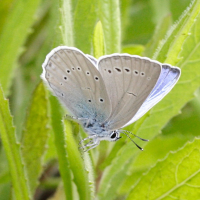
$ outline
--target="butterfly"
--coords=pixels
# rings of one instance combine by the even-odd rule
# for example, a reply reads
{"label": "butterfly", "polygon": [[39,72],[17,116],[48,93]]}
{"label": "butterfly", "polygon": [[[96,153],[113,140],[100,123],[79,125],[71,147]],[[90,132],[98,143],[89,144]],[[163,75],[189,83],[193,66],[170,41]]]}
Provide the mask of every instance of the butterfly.
{"label": "butterfly", "polygon": [[[164,97],[174,86],[180,77],[181,71],[178,67],[174,67],[168,64],[163,64],[157,61],[144,57],[133,55],[117,53],[100,57],[98,60],[92,56],[85,54],[77,48],[64,46],[59,46],[51,51],[47,56],[42,66],[43,70],[41,77],[53,93],[67,109],[72,114],[71,118],[78,121],[83,127],[86,132],[89,136],[81,141],[82,144],[85,140],[90,140],[82,147],[87,151],[97,146],[101,140],[115,141],[120,139],[120,133],[127,135],[133,141],[136,146],[142,150],[131,138],[128,134],[129,132],[122,129],[140,118]],[[140,138],[145,141],[147,140]]]}

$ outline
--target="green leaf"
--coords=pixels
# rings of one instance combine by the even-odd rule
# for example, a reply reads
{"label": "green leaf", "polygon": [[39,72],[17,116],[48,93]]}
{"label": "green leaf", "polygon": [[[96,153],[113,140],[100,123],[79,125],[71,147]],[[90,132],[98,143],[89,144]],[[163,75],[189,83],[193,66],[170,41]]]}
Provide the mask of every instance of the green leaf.
{"label": "green leaf", "polygon": [[0,150],[0,161],[1,159],[0,166],[0,184],[5,183],[9,181],[10,181],[10,177],[9,172],[8,162],[6,158],[5,150],[1,147]]}
{"label": "green leaf", "polygon": [[[72,169],[75,184],[76,184],[80,199],[88,200],[93,199],[92,197],[91,184],[93,184],[93,182],[91,182],[91,177],[89,180],[89,176],[90,178],[92,172],[90,167],[90,171],[89,171],[86,166],[90,165],[89,163],[85,164],[78,149],[77,143],[74,138],[73,134],[72,127],[71,123],[69,121],[65,120],[64,123],[65,127],[65,131],[66,143],[67,144],[66,148],[70,165],[71,171]],[[84,161],[87,162],[89,161],[89,157],[86,155],[89,153],[84,153]],[[89,181],[90,179],[90,183]]]}
{"label": "green leaf", "polygon": [[61,28],[61,33],[64,45],[71,46],[73,46],[74,41],[73,40],[73,30],[72,17],[71,8],[72,10],[71,0],[59,0],[60,8],[61,21],[61,25],[60,30]]}
{"label": "green leaf", "polygon": [[24,161],[28,179],[29,187],[33,197],[35,190],[38,185],[38,179],[42,173],[43,167],[43,158],[46,151],[46,147],[48,140],[50,125],[50,119],[49,114],[50,110],[49,103],[47,99],[47,93],[42,82],[36,87],[36,88],[33,94],[29,108],[23,133],[22,146],[22,153]]}
{"label": "green leaf", "polygon": [[93,52],[94,57],[98,59],[100,57],[104,55],[104,42],[103,33],[101,21],[98,21],[98,22],[95,27],[94,31],[93,42],[93,48],[94,54]]}
{"label": "green leaf", "polygon": [[57,158],[57,154],[54,142],[54,135],[52,130],[51,129],[50,137],[49,137],[47,146],[49,147],[47,150],[46,154],[45,155],[44,162],[49,162],[49,161]]}
{"label": "green leaf", "polygon": [[[158,136],[152,140],[148,142],[148,143],[145,147],[145,151],[138,155],[134,161],[132,167],[133,171],[131,173],[127,173],[127,178],[120,189],[119,193],[124,195],[128,193],[130,189],[140,177],[144,171],[144,169],[149,167],[153,165],[157,160],[162,159],[171,151],[175,151],[179,148],[183,146],[187,141],[193,141],[195,136],[198,136],[200,127],[199,123],[200,115],[200,109],[199,96],[198,96],[190,102],[182,109],[181,114],[173,118],[168,124],[162,131],[163,134]],[[159,150],[162,149],[162,151]]]}
{"label": "green leaf", "polygon": [[121,23],[121,27],[122,33],[121,31],[122,36],[122,40],[123,40],[125,32],[124,30],[125,30],[128,24],[129,20],[128,16],[129,14],[131,3],[133,1],[129,0],[121,0],[120,3],[120,7]]}
{"label": "green leaf", "polygon": [[96,8],[97,3],[96,1],[98,0],[87,0],[81,1],[83,0],[78,0],[74,14],[74,32],[75,42],[75,46],[84,52],[84,53],[91,54],[92,50],[92,39],[94,27],[96,23],[97,19]]}
{"label": "green leaf", "polygon": [[2,30],[7,19],[9,12],[10,7],[11,9],[12,3],[15,1],[13,0],[6,0],[8,1],[3,1],[1,2],[0,11],[0,36],[2,31]]}
{"label": "green leaf", "polygon": [[29,192],[26,180],[25,172],[24,171],[24,167],[22,163],[22,159],[20,149],[20,145],[17,141],[15,133],[15,129],[13,125],[13,119],[10,114],[8,101],[4,99],[3,93],[1,89],[0,90],[0,130],[1,138],[7,157],[8,160],[11,177],[15,199],[18,200],[28,200],[29,198]]}
{"label": "green leaf", "polygon": [[157,137],[150,141],[148,143],[145,147],[145,151],[137,155],[133,162],[131,166],[132,171],[128,170],[127,169],[126,175],[126,179],[123,183],[121,188],[120,189],[119,193],[125,195],[129,192],[132,187],[140,178],[144,172],[152,166],[159,160],[165,158],[170,151],[175,151],[180,148],[184,145],[189,141],[193,141],[194,139],[194,135],[171,134],[170,136],[160,135],[157,136]]}
{"label": "green leaf", "polygon": [[119,53],[121,50],[121,28],[120,13],[119,0],[115,0],[105,1],[100,0],[98,1],[99,9],[99,18],[101,22],[103,27],[103,31],[105,42],[105,54]]}
{"label": "green leaf", "polygon": [[66,199],[73,199],[72,188],[72,184],[71,169],[69,165],[68,156],[67,152],[66,151],[66,143],[65,139],[64,128],[61,121],[62,119],[62,111],[60,105],[60,104],[56,98],[57,97],[52,96],[50,97],[51,107],[52,125],[54,133],[54,137],[55,145],[57,152],[58,159],[59,165],[59,169],[62,179],[63,183],[63,187],[65,192]]}
{"label": "green leaf", "polygon": [[168,30],[172,24],[172,16],[170,15],[165,15],[167,16],[163,17],[159,24],[157,25],[153,36],[146,46],[145,51],[144,50],[143,55],[148,57],[152,58],[157,49],[161,42],[164,38]]}
{"label": "green leaf", "polygon": [[133,55],[141,55],[144,50],[144,46],[142,45],[125,45],[127,46],[123,46],[122,49],[122,53],[127,53]]}
{"label": "green leaf", "polygon": [[40,0],[34,0],[36,1],[28,0],[26,1],[22,0],[18,0],[20,1],[15,1],[13,6],[8,15],[2,31],[2,33],[0,37],[0,67],[1,65],[0,72],[0,81],[2,85],[2,87],[6,92],[7,94],[11,81],[13,74],[14,76],[14,71],[13,71],[16,65],[17,58],[18,58],[22,51],[22,46],[25,41],[27,36],[30,32],[30,28],[35,19],[34,17],[33,17],[37,9],[40,2]]}
{"label": "green leaf", "polygon": [[198,138],[193,142],[188,144],[183,148],[177,152],[171,153],[166,159],[161,162],[157,163],[155,167],[154,167],[145,175],[141,179],[134,187],[131,192],[126,199],[128,200],[137,199],[138,195],[141,200],[146,199],[155,199],[159,200],[164,199],[198,199],[200,195],[199,183],[200,173],[200,151],[199,153],[200,140]]}
{"label": "green leaf", "polygon": [[[180,61],[181,57],[179,54],[181,52],[184,41],[189,37],[190,37],[191,32],[190,31],[191,27],[196,24],[195,21],[197,20],[199,13],[199,9],[200,5],[198,0],[193,0],[189,7],[186,9],[182,15],[179,20],[168,32],[165,39],[163,41],[159,47],[153,58],[158,60],[161,62],[165,62],[169,63],[173,65],[177,64]],[[173,37],[176,36],[176,38]]]}
{"label": "green leaf", "polygon": [[[133,125],[134,127],[133,133],[138,135],[144,138],[150,139],[156,136],[159,132],[164,126],[173,116],[178,114],[180,110],[193,96],[194,91],[199,87],[200,79],[199,62],[199,56],[200,28],[200,15],[199,17],[200,9],[200,1],[196,0],[190,8],[185,13],[187,20],[183,16],[181,19],[174,32],[171,32],[170,39],[165,41],[164,49],[160,48],[158,57],[164,59],[166,54],[167,53],[168,57],[164,62],[166,62],[170,60],[169,64],[174,64],[182,68],[182,73],[181,77],[179,81],[171,92],[159,103],[151,109],[151,111],[144,116]],[[121,173],[124,173],[124,178],[126,177],[126,173],[131,173],[131,170],[127,172],[123,170],[126,163],[131,164],[132,159],[136,156],[135,154],[139,153],[132,143],[129,143],[123,146],[118,152],[118,154],[112,162],[112,166],[106,170],[106,172],[103,177],[100,186],[100,192],[104,194],[104,196],[108,195],[110,191],[112,192],[117,189],[115,182],[115,177],[120,176],[121,178]],[[147,143],[141,143],[139,140],[138,144],[143,146]],[[166,52],[168,46],[169,52]],[[170,48],[172,44],[174,48]],[[182,59],[179,63],[180,57]]]}
{"label": "green leaf", "polygon": [[[124,148],[122,148],[117,150],[115,147],[115,152],[111,154],[113,156],[108,156],[112,158],[115,155],[114,159],[112,160],[111,165],[107,167],[104,171],[99,187],[99,189],[98,193],[99,199],[103,199],[108,200],[112,197],[113,199],[116,194],[116,190],[117,191],[119,186],[123,183],[123,179],[125,179],[125,176],[127,172],[131,162],[132,162],[132,158],[134,154],[135,147],[132,143],[129,145],[130,143],[129,143],[125,145],[126,147],[127,152],[124,152],[120,150]],[[128,146],[130,148],[127,150]]]}

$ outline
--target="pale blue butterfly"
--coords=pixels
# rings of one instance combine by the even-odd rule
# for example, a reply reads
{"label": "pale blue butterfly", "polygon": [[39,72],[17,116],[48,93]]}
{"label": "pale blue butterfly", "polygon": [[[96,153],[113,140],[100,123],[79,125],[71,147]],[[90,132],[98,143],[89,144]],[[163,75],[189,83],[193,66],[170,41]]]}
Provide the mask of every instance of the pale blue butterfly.
{"label": "pale blue butterfly", "polygon": [[[53,92],[56,97],[60,100],[72,115],[72,119],[77,119],[89,136],[81,141],[82,143],[89,138],[89,142],[83,146],[86,151],[97,146],[101,140],[115,141],[120,138],[120,133],[125,134],[142,150],[129,136],[127,131],[121,129],[136,121],[152,108],[156,104],[172,89],[180,77],[181,71],[178,67],[173,67],[168,64],[162,64],[149,58],[126,54],[114,54],[100,57],[98,60],[91,56],[85,54],[76,48],[63,46],[59,46],[51,51],[46,57],[46,59],[42,66],[44,71],[41,76]],[[145,139],[139,138],[145,141]]]}

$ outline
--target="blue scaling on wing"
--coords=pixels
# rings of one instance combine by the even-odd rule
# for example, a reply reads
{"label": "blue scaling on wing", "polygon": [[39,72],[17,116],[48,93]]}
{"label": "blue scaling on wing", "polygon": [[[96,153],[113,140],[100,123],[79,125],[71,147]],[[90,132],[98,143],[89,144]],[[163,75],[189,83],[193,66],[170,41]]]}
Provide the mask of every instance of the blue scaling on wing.
{"label": "blue scaling on wing", "polygon": [[156,104],[166,95],[167,95],[174,86],[178,80],[180,76],[181,72],[179,68],[175,67],[173,67],[170,65],[166,64],[162,64],[162,70],[158,80],[153,90],[152,90],[150,94],[144,102],[141,107],[136,114],[124,127],[134,122],[144,115],[147,112]]}

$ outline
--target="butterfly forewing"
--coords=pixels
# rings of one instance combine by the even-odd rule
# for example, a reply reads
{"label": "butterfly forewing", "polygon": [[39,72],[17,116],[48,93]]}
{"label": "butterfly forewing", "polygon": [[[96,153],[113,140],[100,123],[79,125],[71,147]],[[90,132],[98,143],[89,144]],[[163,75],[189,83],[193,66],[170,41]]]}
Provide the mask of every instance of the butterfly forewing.
{"label": "butterfly forewing", "polygon": [[99,72],[90,59],[83,54],[82,52],[75,48],[65,47],[58,47],[48,54],[43,66],[44,71],[42,76],[59,99],[75,117],[81,118],[95,119],[97,115],[100,122],[102,122],[106,120],[110,114],[111,110],[110,101],[102,78]]}
{"label": "butterfly forewing", "polygon": [[122,127],[130,121],[137,112],[143,103],[149,95],[155,86],[160,74],[161,70],[161,66],[158,62],[152,61],[149,59],[136,56],[124,55],[120,55],[116,54],[116,55],[107,56],[100,59],[98,66],[104,80],[110,99],[112,103],[112,112],[110,116],[107,121],[109,129],[117,129]]}

